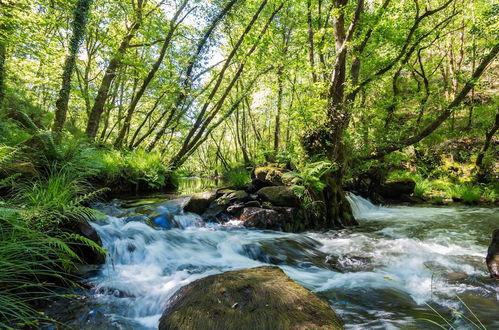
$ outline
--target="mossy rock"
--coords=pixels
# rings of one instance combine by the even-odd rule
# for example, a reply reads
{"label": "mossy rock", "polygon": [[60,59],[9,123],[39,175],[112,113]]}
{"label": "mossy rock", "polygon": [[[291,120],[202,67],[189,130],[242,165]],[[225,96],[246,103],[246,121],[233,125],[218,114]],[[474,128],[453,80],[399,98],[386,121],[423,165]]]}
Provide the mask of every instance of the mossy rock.
{"label": "mossy rock", "polygon": [[257,192],[258,197],[259,197],[264,201],[269,202],[275,206],[279,206],[296,207],[300,205],[299,201],[297,197],[294,193],[291,187],[281,186],[271,186],[269,187],[265,187],[261,189]]}
{"label": "mossy rock", "polygon": [[210,276],[196,281],[178,291],[161,318],[159,326],[159,330],[174,329],[325,329],[343,329],[340,320],[330,306],[308,290],[304,288],[288,277],[280,268],[271,266],[264,266],[249,269],[227,272],[222,274]]}
{"label": "mossy rock", "polygon": [[283,185],[283,183],[282,176],[285,171],[286,170],[276,167],[270,166],[266,166],[264,167],[256,167],[254,170],[254,174],[255,178],[259,180],[268,184],[277,185]]}
{"label": "mossy rock", "polygon": [[204,213],[207,209],[209,207],[210,203],[214,201],[217,195],[216,191],[208,191],[194,194],[190,198],[186,203],[184,207],[184,212],[191,212],[195,213],[200,214]]}

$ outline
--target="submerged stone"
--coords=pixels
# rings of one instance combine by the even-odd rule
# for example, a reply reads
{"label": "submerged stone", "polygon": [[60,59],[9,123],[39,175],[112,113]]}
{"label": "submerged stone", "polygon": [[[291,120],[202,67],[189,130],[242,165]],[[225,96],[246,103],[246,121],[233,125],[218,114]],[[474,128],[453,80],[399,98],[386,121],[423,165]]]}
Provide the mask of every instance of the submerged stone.
{"label": "submerged stone", "polygon": [[154,224],[155,224],[164,228],[169,229],[171,228],[171,225],[169,219],[164,215],[162,215],[157,217],[153,219]]}
{"label": "submerged stone", "polygon": [[159,330],[174,329],[315,329],[343,329],[340,320],[327,303],[323,301],[314,294],[291,279],[279,267],[263,266],[210,276],[196,281],[184,287],[177,292],[161,318],[159,326]]}

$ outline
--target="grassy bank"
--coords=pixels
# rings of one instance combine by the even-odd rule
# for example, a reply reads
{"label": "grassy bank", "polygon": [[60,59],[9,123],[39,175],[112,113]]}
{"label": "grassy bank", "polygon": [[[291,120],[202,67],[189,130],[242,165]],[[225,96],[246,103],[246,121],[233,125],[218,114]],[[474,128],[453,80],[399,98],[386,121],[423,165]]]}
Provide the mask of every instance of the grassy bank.
{"label": "grassy bank", "polygon": [[0,128],[0,328],[19,327],[23,326],[36,327],[48,319],[33,307],[33,303],[55,297],[54,289],[59,286],[73,285],[71,274],[76,264],[85,263],[81,251],[89,248],[98,253],[105,253],[98,244],[77,232],[78,225],[100,216],[88,206],[94,201],[111,193],[133,193],[165,189],[174,184],[174,175],[164,164],[160,154],[137,151],[119,151],[103,146],[94,146],[75,135],[68,134],[57,144],[51,133],[44,131],[31,132],[10,121],[3,121]]}

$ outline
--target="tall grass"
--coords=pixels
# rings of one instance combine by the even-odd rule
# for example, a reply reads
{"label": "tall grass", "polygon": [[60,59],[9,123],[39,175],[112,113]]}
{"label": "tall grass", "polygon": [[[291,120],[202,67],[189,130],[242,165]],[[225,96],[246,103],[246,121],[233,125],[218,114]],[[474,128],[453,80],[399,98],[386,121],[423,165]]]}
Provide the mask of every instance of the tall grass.
{"label": "tall grass", "polygon": [[78,258],[69,246],[67,241],[60,238],[50,236],[40,231],[29,228],[26,224],[23,217],[24,211],[0,208],[0,328],[7,329],[14,326],[26,325],[35,327],[40,319],[47,319],[32,307],[32,301],[47,299],[54,296],[53,290],[54,282],[67,281],[66,272]]}
{"label": "tall grass", "polygon": [[471,204],[479,202],[482,195],[482,192],[480,187],[471,183],[463,183],[465,184],[460,184],[453,186],[449,188],[449,192],[450,196],[454,199],[462,200],[465,203]]}

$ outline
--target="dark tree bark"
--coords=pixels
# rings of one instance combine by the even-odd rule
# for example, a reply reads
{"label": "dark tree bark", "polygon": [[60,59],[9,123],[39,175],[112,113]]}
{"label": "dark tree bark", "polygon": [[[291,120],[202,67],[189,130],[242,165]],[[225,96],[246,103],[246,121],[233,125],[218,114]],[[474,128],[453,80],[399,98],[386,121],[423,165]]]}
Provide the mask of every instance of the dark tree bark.
{"label": "dark tree bark", "polygon": [[78,54],[80,46],[84,39],[87,22],[92,0],[78,0],[77,4],[74,10],[74,16],[72,26],[72,35],[69,46],[69,53],[65,60],[64,69],[62,77],[62,84],[56,104],[55,117],[52,129],[56,135],[56,139],[60,139],[60,133],[62,130],[67,117],[68,106],[70,94],[72,76],[76,62],[76,58]]}
{"label": "dark tree bark", "polygon": [[312,21],[311,2],[311,0],[307,0],[307,14],[308,36],[308,41],[309,57],[310,67],[311,65],[312,79],[314,84],[317,80],[317,76],[315,70],[315,60],[314,39],[314,33]]}
{"label": "dark tree bark", "polygon": [[[0,35],[0,107],[2,106],[5,95],[5,66],[7,54],[7,42],[2,35],[1,37]],[[3,30],[2,26],[1,28],[0,26],[0,30]]]}
{"label": "dark tree bark", "polygon": [[275,119],[274,142],[273,149],[274,147],[274,152],[277,153],[279,148],[280,128],[280,121],[282,109],[283,99],[284,88],[283,81],[283,68],[284,67],[280,66],[277,73],[278,85],[278,86],[277,109]]}

